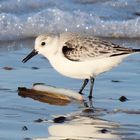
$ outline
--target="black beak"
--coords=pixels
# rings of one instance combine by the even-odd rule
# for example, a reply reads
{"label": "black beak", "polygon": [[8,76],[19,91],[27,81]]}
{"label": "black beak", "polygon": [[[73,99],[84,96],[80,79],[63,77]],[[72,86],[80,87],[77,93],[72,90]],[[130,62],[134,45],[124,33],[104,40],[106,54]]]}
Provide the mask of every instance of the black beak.
{"label": "black beak", "polygon": [[23,63],[25,63],[34,56],[38,54],[38,53],[34,48],[33,51],[22,60]]}

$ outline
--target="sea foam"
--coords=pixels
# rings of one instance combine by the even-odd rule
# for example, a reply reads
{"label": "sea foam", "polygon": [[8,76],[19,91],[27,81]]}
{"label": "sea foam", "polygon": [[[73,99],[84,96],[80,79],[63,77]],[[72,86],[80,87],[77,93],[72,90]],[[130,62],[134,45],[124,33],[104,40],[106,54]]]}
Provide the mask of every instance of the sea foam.
{"label": "sea foam", "polygon": [[133,1],[129,0],[119,0],[114,2],[113,0],[105,0],[101,1],[93,0],[67,0],[69,1],[61,0],[57,1],[47,0],[29,0],[31,1],[23,0],[10,0],[6,1],[0,1],[0,12],[1,10],[0,17],[0,40],[11,40],[38,36],[40,34],[48,32],[55,32],[55,33],[68,31],[73,32],[86,33],[92,35],[104,37],[127,37],[132,38],[140,36],[140,12],[139,7],[140,1],[134,0]]}

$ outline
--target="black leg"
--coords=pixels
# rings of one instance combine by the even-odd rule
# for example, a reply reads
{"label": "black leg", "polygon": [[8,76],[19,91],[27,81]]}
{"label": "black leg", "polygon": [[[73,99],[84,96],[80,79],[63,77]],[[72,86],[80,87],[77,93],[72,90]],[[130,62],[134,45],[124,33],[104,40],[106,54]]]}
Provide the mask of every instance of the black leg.
{"label": "black leg", "polygon": [[94,84],[94,78],[92,77],[90,77],[90,88],[89,99],[93,98],[92,97],[93,88]]}
{"label": "black leg", "polygon": [[93,106],[93,102],[92,98],[89,98],[89,107],[91,108],[95,108]]}
{"label": "black leg", "polygon": [[81,88],[79,91],[80,94],[82,94],[82,92],[87,84],[89,80],[90,79],[85,79]]}

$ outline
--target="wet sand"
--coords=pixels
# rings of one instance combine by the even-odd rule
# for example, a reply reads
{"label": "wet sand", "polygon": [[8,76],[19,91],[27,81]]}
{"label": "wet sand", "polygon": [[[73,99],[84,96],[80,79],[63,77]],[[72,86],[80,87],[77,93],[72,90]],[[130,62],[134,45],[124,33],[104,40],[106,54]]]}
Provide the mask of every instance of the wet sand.
{"label": "wet sand", "polygon": [[[140,55],[133,55],[128,58],[118,67],[109,72],[103,74],[96,78],[94,92],[93,104],[94,108],[93,110],[87,110],[85,106],[78,102],[73,102],[65,106],[60,106],[52,105],[28,98],[19,97],[17,91],[18,87],[26,87],[30,88],[34,83],[45,83],[49,85],[70,89],[77,91],[80,87],[82,81],[61,76],[51,67],[48,61],[41,56],[37,56],[32,59],[28,63],[24,64],[21,61],[30,51],[33,46],[33,39],[29,39],[25,40],[10,42],[1,42],[0,49],[0,124],[0,139],[5,140],[33,139],[37,140],[42,139],[51,139],[55,140],[62,139],[78,139],[82,140],[99,139],[139,139],[140,135],[140,90],[139,86],[140,82]],[[139,48],[140,42],[136,39],[110,39],[115,42],[130,47]],[[87,102],[88,91],[88,87],[86,87],[84,96]],[[123,102],[119,100],[122,95],[129,99]],[[54,118],[58,118],[56,122]]]}

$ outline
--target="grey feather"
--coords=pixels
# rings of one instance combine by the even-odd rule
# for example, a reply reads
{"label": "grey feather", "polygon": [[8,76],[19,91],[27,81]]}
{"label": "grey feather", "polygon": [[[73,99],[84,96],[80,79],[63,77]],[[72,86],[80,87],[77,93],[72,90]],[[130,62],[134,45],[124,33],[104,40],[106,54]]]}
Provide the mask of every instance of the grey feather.
{"label": "grey feather", "polygon": [[110,57],[121,55],[128,54],[134,52],[133,49],[129,48],[122,47],[118,45],[112,43],[108,41],[102,40],[98,38],[88,37],[80,37],[78,36],[65,42],[64,47],[63,45],[62,51],[65,57],[70,60],[75,61],[85,61],[89,59],[95,58]]}

